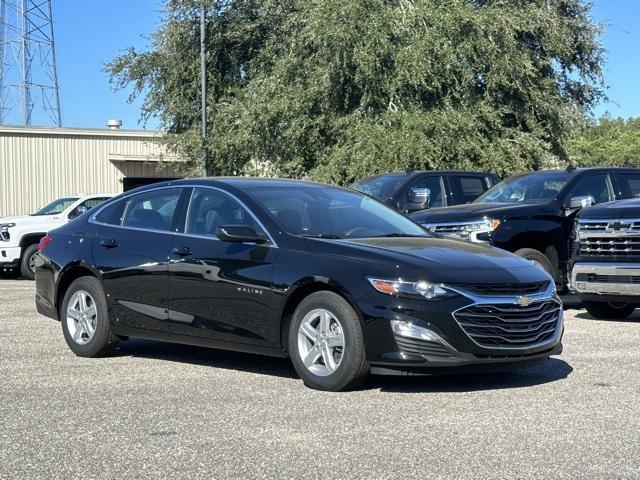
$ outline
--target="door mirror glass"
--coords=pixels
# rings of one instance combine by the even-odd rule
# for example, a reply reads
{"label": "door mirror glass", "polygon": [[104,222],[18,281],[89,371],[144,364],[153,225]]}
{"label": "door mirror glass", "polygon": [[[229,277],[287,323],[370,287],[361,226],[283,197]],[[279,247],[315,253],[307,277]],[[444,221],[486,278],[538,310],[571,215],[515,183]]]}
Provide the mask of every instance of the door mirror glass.
{"label": "door mirror glass", "polygon": [[88,208],[84,205],[79,205],[79,206],[75,208],[72,212],[69,213],[68,218],[70,220],[75,218],[81,215],[87,211],[88,211]]}
{"label": "door mirror glass", "polygon": [[411,189],[406,209],[409,213],[421,210],[428,209],[430,206],[431,194],[431,190],[428,188],[415,187]]}
{"label": "door mirror glass", "polygon": [[222,225],[217,228],[216,234],[217,238],[223,241],[228,242],[240,243],[247,242],[263,243],[267,240],[264,237],[257,233],[255,229],[249,226],[239,225]]}
{"label": "door mirror glass", "polygon": [[580,209],[589,207],[596,204],[596,202],[594,197],[590,195],[580,196],[571,197],[570,202],[569,209],[573,210],[576,209]]}

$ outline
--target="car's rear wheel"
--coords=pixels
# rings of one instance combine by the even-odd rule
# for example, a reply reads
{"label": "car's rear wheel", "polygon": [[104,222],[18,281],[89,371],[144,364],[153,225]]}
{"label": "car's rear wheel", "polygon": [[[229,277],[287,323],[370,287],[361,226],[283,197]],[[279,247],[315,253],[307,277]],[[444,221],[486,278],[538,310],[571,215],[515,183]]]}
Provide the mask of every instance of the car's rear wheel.
{"label": "car's rear wheel", "polygon": [[634,304],[609,302],[598,302],[587,301],[583,302],[586,309],[595,319],[624,319],[630,316],[638,306]]}
{"label": "car's rear wheel", "polygon": [[354,388],[365,380],[369,372],[369,367],[366,361],[362,331],[357,314],[346,300],[333,292],[323,291],[311,294],[302,301],[295,310],[290,326],[288,342],[292,361],[297,372],[307,386],[318,390],[339,391]]}
{"label": "car's rear wheel", "polygon": [[21,275],[26,278],[31,280],[35,279],[35,269],[36,257],[38,250],[38,246],[36,243],[25,248],[21,259],[20,266]]}
{"label": "car's rear wheel", "polygon": [[96,278],[87,276],[75,280],[69,287],[65,294],[60,311],[60,316],[64,337],[69,347],[76,355],[84,357],[98,357],[107,355],[113,351],[118,343],[118,339],[112,332],[105,295],[99,282]]}

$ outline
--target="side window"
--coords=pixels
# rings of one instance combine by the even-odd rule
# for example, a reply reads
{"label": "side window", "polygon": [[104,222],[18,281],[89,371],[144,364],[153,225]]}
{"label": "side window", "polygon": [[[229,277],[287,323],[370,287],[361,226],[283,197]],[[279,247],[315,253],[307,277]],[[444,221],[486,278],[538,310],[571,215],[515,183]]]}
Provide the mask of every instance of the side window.
{"label": "side window", "polygon": [[88,199],[78,205],[69,213],[68,218],[72,219],[78,216],[91,209],[108,199],[110,197],[99,197]]}
{"label": "side window", "polygon": [[614,200],[613,189],[611,181],[608,174],[600,174],[598,175],[593,175],[582,178],[578,182],[571,190],[565,201],[565,205],[569,204],[571,198],[581,196],[592,196],[597,204]]}
{"label": "side window", "polygon": [[96,221],[100,223],[144,229],[170,231],[174,215],[181,192],[179,188],[148,191],[125,198],[108,206],[96,216]]}
{"label": "side window", "polygon": [[617,176],[619,185],[623,198],[640,198],[640,174],[620,174]]}
{"label": "side window", "polygon": [[489,188],[489,185],[486,178],[477,176],[451,176],[450,181],[456,203],[461,204],[470,203],[477,198]]}
{"label": "side window", "polygon": [[261,230],[257,223],[248,211],[232,197],[222,192],[216,190],[205,188],[194,188],[191,197],[188,210],[185,228],[185,233],[215,237],[218,227],[225,225],[240,225],[252,227],[259,233]]}
{"label": "side window", "polygon": [[427,176],[419,180],[410,187],[405,193],[404,203],[405,205],[409,202],[409,198],[412,188],[428,188],[430,191],[430,197],[429,208],[436,208],[445,206],[445,192],[443,184],[443,180],[441,176]]}

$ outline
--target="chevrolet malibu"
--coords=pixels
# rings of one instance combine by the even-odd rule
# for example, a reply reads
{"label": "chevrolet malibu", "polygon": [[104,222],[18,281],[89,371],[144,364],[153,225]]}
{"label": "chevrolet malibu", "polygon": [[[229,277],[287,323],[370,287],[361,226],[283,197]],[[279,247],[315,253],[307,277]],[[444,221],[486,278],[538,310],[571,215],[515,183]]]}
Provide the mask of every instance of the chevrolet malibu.
{"label": "chevrolet malibu", "polygon": [[539,363],[562,351],[563,313],[551,277],[528,261],[504,251],[434,236],[406,217],[374,199],[350,190],[302,181],[237,178],[173,180],[124,193],[42,238],[36,262],[37,311],[60,321],[65,340],[76,356],[97,357],[111,353],[120,341],[135,337],[291,358],[296,371],[308,387],[336,391],[355,387],[370,374],[428,374],[511,370]]}

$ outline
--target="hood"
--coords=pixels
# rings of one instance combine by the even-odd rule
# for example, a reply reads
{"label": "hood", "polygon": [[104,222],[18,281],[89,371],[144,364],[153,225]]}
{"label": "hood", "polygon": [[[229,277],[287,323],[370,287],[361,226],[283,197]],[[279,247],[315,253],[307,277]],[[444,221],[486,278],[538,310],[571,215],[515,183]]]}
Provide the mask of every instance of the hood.
{"label": "hood", "polygon": [[523,205],[515,204],[493,203],[471,203],[457,206],[429,209],[416,212],[410,215],[410,218],[420,224],[431,223],[445,223],[463,221],[475,221],[487,217],[491,217],[501,219],[534,215],[540,213],[542,209],[549,208],[548,204],[527,204]]}
{"label": "hood", "polygon": [[608,219],[629,218],[640,219],[640,199],[628,199],[626,200],[620,200],[606,203],[584,209],[580,214],[580,218],[585,219]]}
{"label": "hood", "polygon": [[429,237],[421,238],[409,237],[407,238],[370,238],[346,240],[329,240],[313,239],[308,241],[308,246],[315,252],[344,256],[346,260],[357,259],[364,263],[372,270],[370,274],[383,275],[394,278],[402,277],[445,283],[523,283],[544,281],[550,279],[547,274],[526,260],[507,251],[456,240]]}
{"label": "hood", "polygon": [[0,224],[14,223],[18,226],[21,227],[25,225],[36,225],[49,223],[53,219],[60,216],[58,215],[35,216],[29,215],[19,215],[21,216],[4,217],[0,218]]}

